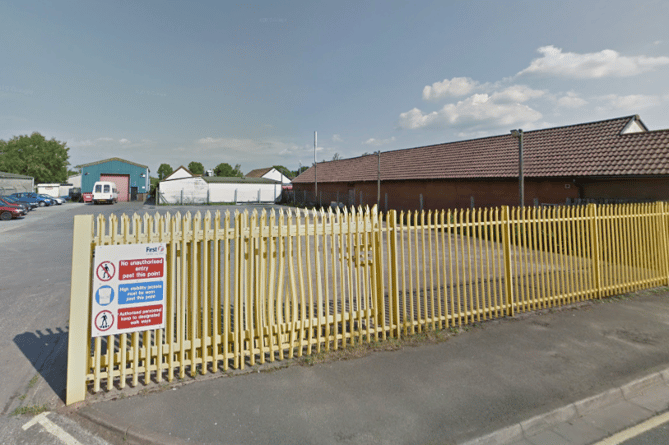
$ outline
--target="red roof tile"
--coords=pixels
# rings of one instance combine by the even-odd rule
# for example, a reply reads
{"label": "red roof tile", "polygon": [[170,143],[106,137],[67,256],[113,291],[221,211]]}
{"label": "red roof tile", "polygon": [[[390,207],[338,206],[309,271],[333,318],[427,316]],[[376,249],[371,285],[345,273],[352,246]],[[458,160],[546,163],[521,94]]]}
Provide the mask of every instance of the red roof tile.
{"label": "red roof tile", "polygon": [[272,170],[273,167],[267,167],[269,168],[265,168],[255,169],[246,174],[245,176],[248,177],[262,178],[265,174]]}
{"label": "red roof tile", "polygon": [[[605,176],[663,174],[669,170],[669,130],[649,131],[621,134],[622,130],[634,119],[645,129],[638,116],[628,116],[609,120],[525,132],[523,137],[524,153],[524,174],[528,177]],[[518,177],[518,139],[510,134],[393,151],[381,153],[381,179],[385,181],[404,180],[504,178]],[[377,154],[321,163],[317,165],[317,182],[346,182],[375,181],[377,177]],[[314,183],[314,166],[292,181],[296,183]]]}

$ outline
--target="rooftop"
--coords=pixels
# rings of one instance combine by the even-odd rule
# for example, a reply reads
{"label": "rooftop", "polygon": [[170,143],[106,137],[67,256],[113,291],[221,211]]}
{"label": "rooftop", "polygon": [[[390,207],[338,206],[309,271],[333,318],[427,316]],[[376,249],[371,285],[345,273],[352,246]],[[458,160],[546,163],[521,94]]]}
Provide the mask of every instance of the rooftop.
{"label": "rooftop", "polygon": [[[633,115],[607,120],[524,132],[523,136],[524,156],[524,173],[526,177],[566,177],[657,175],[669,174],[669,130],[648,131],[638,115]],[[401,180],[512,178],[518,176],[518,139],[510,134],[385,152],[380,154],[381,181]],[[377,180],[378,159],[377,154],[316,164],[318,182],[352,182]],[[314,183],[314,166],[292,181],[296,183]]]}

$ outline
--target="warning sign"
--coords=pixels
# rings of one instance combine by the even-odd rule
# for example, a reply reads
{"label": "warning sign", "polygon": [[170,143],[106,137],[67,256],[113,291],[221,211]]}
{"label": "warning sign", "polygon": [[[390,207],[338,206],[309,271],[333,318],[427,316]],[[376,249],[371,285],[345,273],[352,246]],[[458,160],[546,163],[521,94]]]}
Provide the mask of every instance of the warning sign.
{"label": "warning sign", "polygon": [[152,258],[150,259],[146,259],[124,260],[120,261],[120,280],[128,280],[163,277],[164,262],[162,258]]}
{"label": "warning sign", "polygon": [[128,329],[130,328],[148,325],[153,326],[162,323],[163,315],[163,305],[151,305],[124,309],[120,309],[118,313],[119,317],[119,329]]}
{"label": "warning sign", "polygon": [[97,277],[100,281],[109,281],[114,277],[115,273],[115,268],[114,264],[108,261],[105,261],[99,265],[96,269],[96,273]]}
{"label": "warning sign", "polygon": [[94,323],[98,330],[104,332],[110,330],[114,324],[114,316],[109,310],[105,310],[98,313],[95,318]]}
{"label": "warning sign", "polygon": [[161,243],[127,245],[97,246],[95,252],[95,275],[93,279],[94,298],[92,304],[92,322],[91,331],[93,337],[104,336],[162,328],[165,326],[166,288],[166,245]]}

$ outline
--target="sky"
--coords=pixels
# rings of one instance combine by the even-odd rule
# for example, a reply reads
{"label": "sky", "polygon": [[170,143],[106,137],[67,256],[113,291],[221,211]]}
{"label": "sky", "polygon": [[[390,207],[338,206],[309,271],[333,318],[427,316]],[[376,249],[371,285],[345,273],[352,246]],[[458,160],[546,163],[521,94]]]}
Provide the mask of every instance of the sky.
{"label": "sky", "polygon": [[35,132],[68,144],[71,166],[116,157],[149,166],[153,177],[162,162],[176,168],[196,160],[210,170],[220,163],[240,164],[243,172],[281,164],[292,170],[314,161],[314,131],[318,131],[317,161],[359,156],[364,153],[400,149],[508,133],[512,129],[531,130],[639,114],[649,130],[669,128],[669,1],[625,1],[327,1],[234,3],[218,1],[0,1],[0,140]]}

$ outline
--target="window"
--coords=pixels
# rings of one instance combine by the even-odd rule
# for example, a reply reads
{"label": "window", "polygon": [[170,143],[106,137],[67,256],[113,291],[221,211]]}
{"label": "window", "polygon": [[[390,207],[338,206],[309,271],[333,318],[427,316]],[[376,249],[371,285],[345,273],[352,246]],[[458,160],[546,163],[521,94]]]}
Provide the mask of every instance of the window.
{"label": "window", "polygon": [[110,193],[110,186],[108,185],[104,185],[104,193]]}
{"label": "window", "polygon": [[102,191],[102,186],[103,185],[100,184],[96,185],[95,189],[95,193],[101,193]]}

